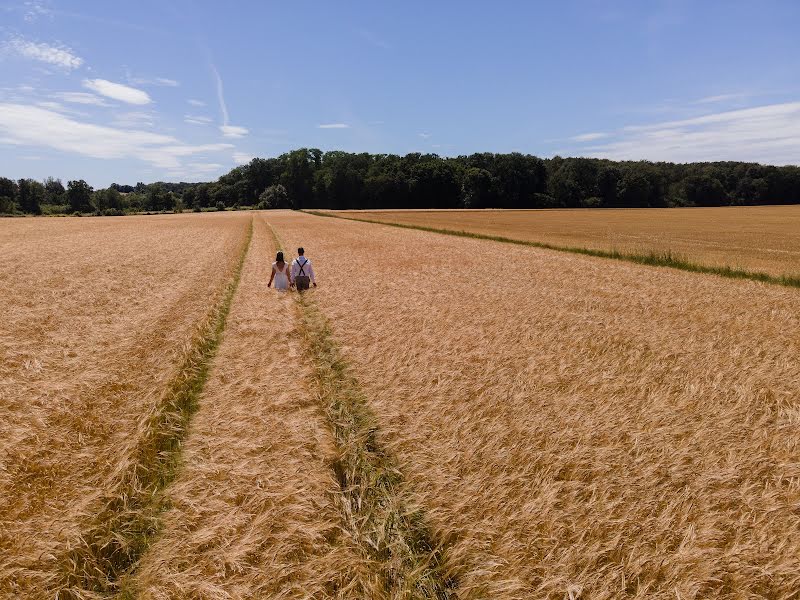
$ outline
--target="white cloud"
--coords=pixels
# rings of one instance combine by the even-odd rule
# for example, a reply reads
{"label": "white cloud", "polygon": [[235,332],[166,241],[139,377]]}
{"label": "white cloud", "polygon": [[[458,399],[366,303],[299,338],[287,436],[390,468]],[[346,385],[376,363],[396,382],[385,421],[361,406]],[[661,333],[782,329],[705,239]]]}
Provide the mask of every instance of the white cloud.
{"label": "white cloud", "polygon": [[318,125],[318,128],[323,129],[345,129],[350,128],[350,124],[340,123],[331,123],[329,124],[322,124]]}
{"label": "white cloud", "polygon": [[424,132],[420,132],[422,133],[418,133],[418,136],[424,139],[429,139],[431,136],[431,134]]}
{"label": "white cloud", "polygon": [[173,137],[155,132],[108,127],[79,121],[54,111],[39,107],[7,103],[0,105],[0,138],[5,143],[55,149],[60,151],[102,159],[137,159],[160,168],[177,169],[182,168],[181,157],[233,149],[231,144],[188,145]]}
{"label": "white cloud", "polygon": [[155,126],[155,119],[153,114],[139,111],[132,111],[116,114],[112,123],[114,126],[128,129],[133,129],[141,127],[146,127],[151,128]]}
{"label": "white cloud", "polygon": [[608,133],[596,132],[587,133],[574,136],[570,138],[572,141],[583,142],[591,141],[604,138],[608,136]]}
{"label": "white cloud", "polygon": [[694,104],[704,104],[713,103],[724,102],[732,100],[740,100],[746,98],[750,96],[749,94],[741,93],[733,93],[729,94],[723,94],[705,97],[695,101]]}
{"label": "white cloud", "polygon": [[48,17],[52,18],[53,14],[52,10],[45,6],[43,2],[36,0],[29,0],[23,3],[25,8],[24,20],[27,22],[35,22],[40,17]]}
{"label": "white cloud", "polygon": [[249,163],[254,157],[253,155],[247,153],[239,152],[233,152],[233,158],[234,162],[238,165]]}
{"label": "white cloud", "polygon": [[206,103],[202,101],[195,99],[190,99],[189,98],[188,103],[193,106],[202,107],[206,106]]}
{"label": "white cloud", "polygon": [[43,62],[52,65],[57,66],[69,71],[79,67],[84,63],[83,59],[75,55],[70,48],[61,46],[57,47],[44,43],[37,43],[26,40],[20,37],[17,37],[3,43],[0,49],[4,54],[13,55],[32,60]]}
{"label": "white cloud", "polygon": [[134,78],[130,79],[130,83],[138,85],[151,85],[169,87],[177,87],[181,84],[177,81],[172,79],[158,77],[153,79],[141,78]]}
{"label": "white cloud", "polygon": [[218,163],[201,163],[194,162],[186,164],[188,165],[186,166],[195,171],[215,171],[223,168],[223,165]]}
{"label": "white cloud", "polygon": [[800,164],[800,102],[791,102],[716,113],[694,118],[625,127],[614,141],[584,149],[585,154],[619,160],[623,159],[684,162],[729,160],[761,162],[771,164]]}
{"label": "white cloud", "polygon": [[184,116],[184,122],[191,124],[202,125],[209,125],[212,121],[211,117],[196,115],[190,115],[188,114]]}
{"label": "white cloud", "polygon": [[105,100],[93,94],[82,92],[58,92],[52,95],[53,97],[66,102],[89,105],[101,106],[106,107],[111,106]]}
{"label": "white cloud", "polygon": [[239,138],[243,137],[249,133],[248,129],[243,127],[230,125],[224,125],[219,128],[225,137],[232,138]]}
{"label": "white cloud", "polygon": [[84,87],[98,94],[123,102],[136,105],[145,105],[151,103],[152,101],[148,94],[141,90],[135,88],[101,79],[87,79],[82,82]]}
{"label": "white cloud", "polygon": [[61,104],[57,102],[47,101],[36,102],[37,106],[38,106],[52,110],[59,111],[65,111],[68,109]]}
{"label": "white cloud", "polygon": [[243,137],[249,133],[248,129],[240,126],[230,125],[227,107],[224,96],[223,82],[219,73],[214,65],[209,64],[216,81],[217,92],[218,100],[223,119],[223,123],[220,130],[225,137],[232,138],[239,138]]}

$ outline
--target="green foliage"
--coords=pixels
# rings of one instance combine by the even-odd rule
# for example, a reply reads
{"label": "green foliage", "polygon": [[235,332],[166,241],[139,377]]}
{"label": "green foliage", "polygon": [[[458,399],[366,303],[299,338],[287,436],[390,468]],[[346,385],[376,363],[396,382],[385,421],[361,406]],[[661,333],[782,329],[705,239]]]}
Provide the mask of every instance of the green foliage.
{"label": "green foliage", "polygon": [[15,212],[16,208],[16,202],[18,187],[16,182],[10,179],[4,177],[0,177],[0,213],[5,214],[11,214]]}
{"label": "green foliage", "polygon": [[68,181],[67,192],[67,198],[70,209],[74,213],[82,213],[92,211],[91,201],[93,189],[83,180]]}
{"label": "green foliage", "polygon": [[603,199],[599,197],[596,196],[592,197],[583,199],[580,203],[581,207],[586,208],[599,208],[603,206]]}
{"label": "green foliage", "polygon": [[69,204],[71,212],[101,212],[111,208],[126,212],[190,210],[215,210],[221,207],[372,209],[401,208],[527,208],[706,206],[800,203],[800,166],[777,167],[750,163],[728,162],[679,164],[554,157],[547,160],[519,153],[502,154],[482,153],[449,158],[431,154],[412,153],[405,155],[354,153],[303,148],[270,159],[257,158],[230,171],[214,182],[198,183],[138,182],[135,186],[114,184],[85,198],[85,189],[65,191],[59,179],[47,178],[43,184],[26,178],[20,185],[10,179],[0,178],[0,212],[52,213],[58,210],[50,207]]}
{"label": "green foliage", "polygon": [[216,210],[219,211],[225,211],[226,208],[225,205],[222,201],[218,201],[216,204]]}
{"label": "green foliage", "polygon": [[45,198],[45,189],[44,185],[37,181],[32,179],[20,179],[18,183],[17,201],[22,212],[33,214],[42,214],[41,205]]}
{"label": "green foliage", "polygon": [[287,192],[284,186],[280,184],[276,184],[268,187],[263,191],[259,197],[259,202],[256,208],[263,209],[281,209],[292,208]]}

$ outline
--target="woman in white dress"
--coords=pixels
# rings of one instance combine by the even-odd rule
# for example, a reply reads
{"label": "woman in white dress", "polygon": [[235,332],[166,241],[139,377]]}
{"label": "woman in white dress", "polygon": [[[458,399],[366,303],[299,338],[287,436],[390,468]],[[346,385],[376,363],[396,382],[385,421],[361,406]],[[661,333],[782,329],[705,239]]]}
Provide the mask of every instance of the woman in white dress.
{"label": "woman in white dress", "polygon": [[276,290],[289,290],[288,266],[285,262],[283,252],[277,252],[276,260],[272,265],[272,271],[268,287],[271,287],[274,280]]}

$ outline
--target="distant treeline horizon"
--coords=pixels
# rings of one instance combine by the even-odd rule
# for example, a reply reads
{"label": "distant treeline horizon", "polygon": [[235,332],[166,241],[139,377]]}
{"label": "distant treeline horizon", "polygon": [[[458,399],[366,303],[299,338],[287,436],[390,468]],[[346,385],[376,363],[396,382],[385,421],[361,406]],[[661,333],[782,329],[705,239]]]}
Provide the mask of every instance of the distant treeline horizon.
{"label": "distant treeline horizon", "polygon": [[302,148],[271,158],[256,158],[231,170],[214,182],[113,184],[97,191],[82,180],[61,181],[50,177],[44,180],[0,178],[0,213],[117,215],[136,212],[222,210],[231,208],[352,209],[413,209],[506,208],[510,209],[659,207],[800,204],[800,166],[774,166],[734,161],[681,163],[555,157],[547,159],[520,153],[483,153],[454,157],[415,153],[405,155],[354,153]]}

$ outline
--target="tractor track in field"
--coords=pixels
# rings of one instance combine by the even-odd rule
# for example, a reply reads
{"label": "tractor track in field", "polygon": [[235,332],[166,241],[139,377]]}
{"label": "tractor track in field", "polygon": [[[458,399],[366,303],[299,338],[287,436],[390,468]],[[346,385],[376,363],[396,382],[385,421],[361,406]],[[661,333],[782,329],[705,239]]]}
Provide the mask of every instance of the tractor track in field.
{"label": "tractor track in field", "polygon": [[104,497],[102,506],[84,526],[77,544],[69,548],[60,556],[55,557],[57,577],[51,591],[56,600],[69,600],[90,597],[107,597],[120,592],[120,581],[136,564],[160,528],[159,516],[164,507],[161,492],[174,478],[178,467],[182,445],[199,396],[206,381],[211,362],[221,341],[232,302],[253,235],[253,223],[251,219],[228,281],[189,343],[173,377],[151,412],[143,417],[141,424],[142,432],[133,450],[131,464],[119,472]]}
{"label": "tractor track in field", "polygon": [[408,229],[459,237],[492,241],[516,245],[627,262],[656,267],[665,267],[689,272],[714,275],[726,278],[748,280],[800,289],[800,276],[791,274],[775,275],[769,273],[729,266],[717,266],[701,264],[671,251],[630,252],[613,249],[607,250],[586,247],[568,246],[536,241],[445,228],[347,216],[315,210],[301,210],[305,214],[399,228]]}
{"label": "tractor track in field", "polygon": [[[358,548],[375,566],[388,598],[444,599],[453,597],[457,583],[455,575],[447,570],[447,547],[435,540],[427,524],[424,511],[411,502],[404,488],[403,477],[392,456],[383,449],[378,439],[378,423],[358,382],[352,374],[335,341],[328,321],[313,300],[313,293],[297,293],[296,297],[301,333],[307,353],[312,363],[319,405],[332,432],[337,454],[331,466],[339,484],[336,501],[341,511],[344,526],[357,542]],[[284,245],[272,225],[267,222],[275,241],[275,249],[282,249]]]}

